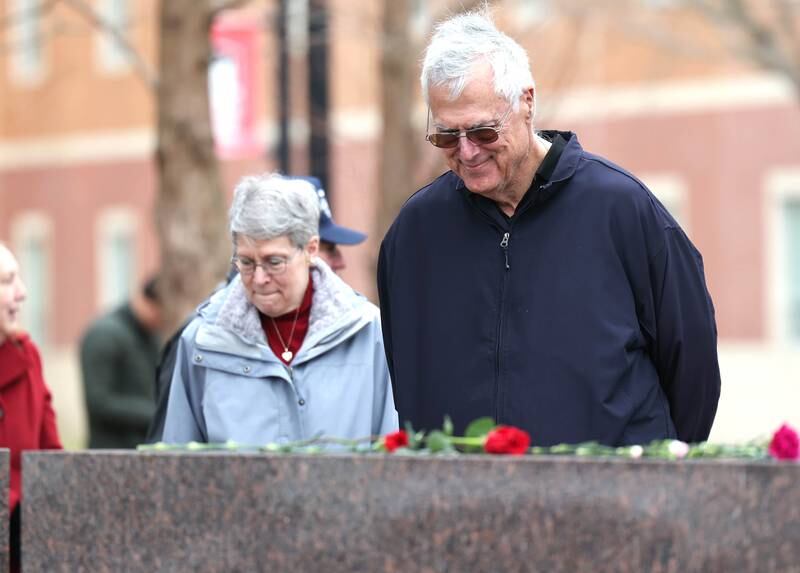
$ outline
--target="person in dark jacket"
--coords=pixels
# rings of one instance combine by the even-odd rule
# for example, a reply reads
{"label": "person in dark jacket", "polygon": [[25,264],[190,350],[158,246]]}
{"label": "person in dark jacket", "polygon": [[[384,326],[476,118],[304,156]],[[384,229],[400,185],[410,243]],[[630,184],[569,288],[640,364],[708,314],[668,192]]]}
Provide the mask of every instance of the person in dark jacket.
{"label": "person in dark jacket", "polygon": [[[319,228],[320,244],[318,254],[337,275],[346,268],[346,259],[339,246],[361,244],[366,238],[365,234],[337,224],[334,221],[324,188],[317,177],[299,176],[297,178],[309,181],[314,187],[318,197],[320,213],[319,218]],[[146,443],[156,443],[162,439],[172,376],[176,360],[177,345],[184,330],[194,316],[194,313],[165,344],[155,376],[157,404],[155,412],[147,433]],[[233,266],[231,271],[220,286],[221,289],[237,275],[236,270]]]}
{"label": "person in dark jacket", "polygon": [[157,291],[157,279],[153,278],[147,281],[141,289],[127,302],[96,320],[85,332],[80,345],[80,355],[89,425],[89,448],[133,448],[144,442],[149,424],[155,409],[153,384],[160,348],[161,305]]}
{"label": "person in dark jacket", "polygon": [[36,346],[27,334],[19,330],[19,319],[21,307],[26,297],[26,289],[20,276],[18,264],[13,254],[4,244],[0,242],[0,448],[8,448],[10,452],[10,472],[9,489],[6,493],[10,517],[9,536],[10,569],[12,573],[20,571],[21,560],[20,543],[20,524],[22,488],[22,452],[26,450],[62,449],[57,429],[55,412],[52,406],[51,394],[44,380],[40,355]]}
{"label": "person in dark jacket", "polygon": [[575,133],[534,130],[535,89],[526,53],[521,46],[498,30],[485,13],[467,13],[440,23],[425,54],[421,78],[423,93],[429,108],[428,142],[441,149],[451,170],[414,194],[403,207],[381,244],[378,268],[378,284],[385,345],[400,420],[420,429],[438,428],[449,414],[458,433],[472,420],[484,416],[527,430],[537,446],[594,440],[611,445],[646,443],[655,439],[677,438],[690,443],[707,439],[714,419],[720,390],[714,310],[706,285],[701,255],[665,208],[636,177],[609,161],[583,150]]}

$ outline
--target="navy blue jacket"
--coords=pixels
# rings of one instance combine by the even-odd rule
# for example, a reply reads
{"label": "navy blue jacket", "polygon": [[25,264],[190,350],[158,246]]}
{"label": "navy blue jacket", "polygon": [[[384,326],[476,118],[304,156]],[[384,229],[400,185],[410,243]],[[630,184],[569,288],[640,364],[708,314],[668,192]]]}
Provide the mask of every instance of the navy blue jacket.
{"label": "navy blue jacket", "polygon": [[654,439],[675,437],[690,443],[707,439],[715,415],[720,389],[714,310],[705,282],[701,256],[673,218],[639,180],[611,162],[584,151],[573,133],[561,132],[566,144],[548,180],[538,176],[510,219],[492,201],[468,191],[460,178],[450,171],[413,195],[406,203],[382,242],[378,268],[378,282],[385,346],[401,425],[409,420],[416,429],[438,429],[448,414],[460,433],[471,420],[484,416],[528,430],[536,446],[594,440],[611,445],[646,443]]}

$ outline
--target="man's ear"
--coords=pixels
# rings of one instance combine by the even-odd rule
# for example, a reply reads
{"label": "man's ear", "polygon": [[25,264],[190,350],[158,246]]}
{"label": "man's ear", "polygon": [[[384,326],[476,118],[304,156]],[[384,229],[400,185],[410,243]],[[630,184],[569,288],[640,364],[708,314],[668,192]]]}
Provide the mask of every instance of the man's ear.
{"label": "man's ear", "polygon": [[535,113],[535,87],[530,87],[523,91],[522,95],[521,100],[528,108],[526,115],[529,120],[532,121],[534,117]]}

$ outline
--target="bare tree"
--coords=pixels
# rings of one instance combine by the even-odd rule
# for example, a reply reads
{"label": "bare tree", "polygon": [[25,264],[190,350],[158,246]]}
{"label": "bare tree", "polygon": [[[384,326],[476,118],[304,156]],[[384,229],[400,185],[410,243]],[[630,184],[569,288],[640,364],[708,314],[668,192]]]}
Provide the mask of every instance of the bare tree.
{"label": "bare tree", "polygon": [[[151,65],[145,61],[139,51],[129,42],[127,37],[121,29],[109,22],[90,5],[84,0],[60,0],[64,4],[70,7],[90,24],[111,38],[119,49],[124,53],[134,72],[145,84],[151,90],[156,89],[158,81],[157,74]],[[59,0],[44,3],[46,5],[55,5]]]}
{"label": "bare tree", "polygon": [[[411,25],[412,15],[409,0],[384,0],[381,70],[381,101],[383,133],[380,166],[380,185],[381,193],[376,228],[377,236],[382,237],[406,199],[421,183],[419,173],[423,181],[429,179],[428,170],[421,170],[419,164],[422,135],[414,126],[413,115],[416,103],[416,88],[419,71],[419,62],[428,34],[414,34]],[[437,4],[441,9],[427,24],[435,23],[447,15],[465,12],[486,4],[486,0],[448,0]]]}
{"label": "bare tree", "polygon": [[746,59],[762,68],[782,74],[790,80],[795,88],[795,92],[800,100],[800,4],[795,0],[688,0],[688,5],[704,14],[710,21],[730,35],[730,47],[735,54]]}
{"label": "bare tree", "polygon": [[411,116],[415,102],[414,95],[415,61],[413,55],[415,47],[410,35],[410,0],[386,0],[384,4],[381,73],[382,83],[381,88],[383,133],[380,168],[380,180],[381,197],[377,222],[378,237],[382,237],[414,184],[408,177],[414,172],[416,154],[416,144]]}
{"label": "bare tree", "polygon": [[[748,62],[755,67],[782,75],[795,87],[795,93],[800,101],[800,3],[795,0],[682,0],[658,7],[645,7],[637,0],[596,0],[589,7],[583,6],[581,0],[559,0],[557,5],[561,15],[573,21],[590,13],[593,20],[604,19],[618,32],[638,41],[644,41],[665,53],[693,59],[710,61],[731,56],[741,62]],[[676,21],[686,23],[692,18],[703,25],[692,29],[692,33],[686,34],[686,28],[674,26]],[[677,14],[684,18],[675,20]]]}
{"label": "bare tree", "polygon": [[209,37],[211,24],[221,4],[213,0],[165,0],[160,3],[159,38],[161,76],[157,93],[158,127],[157,165],[159,189],[156,207],[156,222],[161,254],[161,288],[168,327],[173,330],[223,277],[230,252],[226,230],[226,203],[220,180],[219,168],[215,153],[209,110],[208,69],[212,54]]}
{"label": "bare tree", "polygon": [[[160,289],[166,312],[166,327],[174,330],[225,275],[230,252],[226,229],[226,201],[221,185],[209,113],[208,68],[212,55],[210,33],[215,17],[222,11],[240,7],[251,0],[160,0],[159,5],[159,61],[157,66],[148,63],[128,40],[124,31],[105,19],[89,0],[42,0],[30,10],[31,17],[40,17],[60,4],[67,6],[93,27],[108,35],[125,54],[134,72],[155,95],[157,111],[157,156],[158,188],[155,215],[162,265]],[[0,21],[0,26],[8,26],[19,18],[29,15],[15,13]]]}

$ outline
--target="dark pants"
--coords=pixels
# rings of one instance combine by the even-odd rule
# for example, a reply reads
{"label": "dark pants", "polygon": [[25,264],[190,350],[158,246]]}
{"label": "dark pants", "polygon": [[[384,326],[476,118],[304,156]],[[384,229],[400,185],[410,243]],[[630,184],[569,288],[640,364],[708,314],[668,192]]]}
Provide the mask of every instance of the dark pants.
{"label": "dark pants", "polygon": [[21,569],[21,551],[20,528],[20,517],[21,511],[19,503],[12,513],[10,523],[10,573],[18,573]]}

